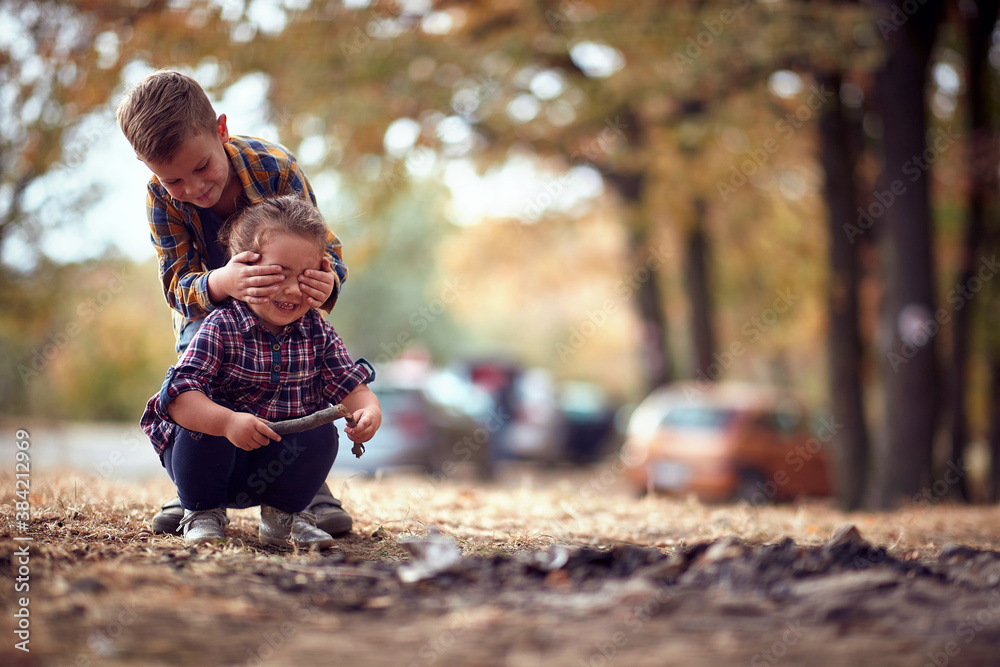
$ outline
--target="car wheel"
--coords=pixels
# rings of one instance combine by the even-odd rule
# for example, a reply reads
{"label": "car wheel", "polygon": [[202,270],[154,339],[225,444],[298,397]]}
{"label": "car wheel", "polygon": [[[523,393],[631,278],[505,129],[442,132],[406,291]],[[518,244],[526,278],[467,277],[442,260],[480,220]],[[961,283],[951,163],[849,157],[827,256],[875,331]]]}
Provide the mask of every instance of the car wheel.
{"label": "car wheel", "polygon": [[753,469],[747,469],[740,471],[737,484],[733,494],[733,500],[737,502],[745,502],[752,506],[761,506],[773,500],[773,497],[768,495],[767,490],[766,480],[764,476],[760,471]]}

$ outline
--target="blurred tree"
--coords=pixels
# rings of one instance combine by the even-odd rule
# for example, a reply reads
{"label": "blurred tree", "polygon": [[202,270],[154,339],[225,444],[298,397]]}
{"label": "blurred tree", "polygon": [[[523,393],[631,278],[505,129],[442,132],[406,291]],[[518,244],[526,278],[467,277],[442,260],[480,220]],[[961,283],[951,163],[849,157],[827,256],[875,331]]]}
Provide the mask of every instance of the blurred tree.
{"label": "blurred tree", "polygon": [[[450,314],[450,307],[469,287],[461,281],[447,275],[436,258],[437,248],[448,239],[450,229],[441,211],[443,186],[434,183],[401,185],[392,202],[383,209],[379,218],[379,241],[366,250],[359,248],[348,249],[348,256],[356,257],[364,267],[363,276],[353,281],[329,317],[355,356],[364,356],[380,369],[413,345],[424,350],[436,361],[448,360],[450,352],[459,346],[462,337]],[[330,223],[336,228],[336,219]]]}
{"label": "blurred tree", "polygon": [[[987,445],[990,463],[990,469],[985,481],[986,487],[983,497],[986,502],[995,503],[1000,501],[1000,467],[997,463],[1000,459],[1000,352],[997,348],[997,341],[992,339],[988,355],[988,370],[989,384],[987,388],[987,409],[988,417],[986,433]],[[995,312],[990,319],[995,323],[1000,322],[1000,318]]]}
{"label": "blurred tree", "polygon": [[[84,124],[90,114],[105,111],[122,67],[116,30],[124,30],[130,20],[162,10],[166,0],[150,1],[138,8],[123,3],[1,0],[0,21],[4,26],[0,47],[0,259],[0,357],[6,370],[0,385],[0,404],[10,411],[27,409],[30,383],[23,371],[49,362],[38,356],[41,350],[49,350],[65,319],[64,272],[47,257],[39,239],[48,223],[37,209],[26,208],[25,197],[41,176],[74,169],[102,137],[89,135]],[[100,193],[90,191],[77,198],[50,191],[44,199],[45,207],[57,209],[54,217],[64,222],[73,221],[77,212]]]}
{"label": "blurred tree", "polygon": [[[988,251],[986,215],[993,207],[996,197],[998,161],[995,140],[996,127],[991,114],[991,97],[996,98],[996,76],[989,71],[990,49],[995,32],[1000,4],[997,0],[958,3],[965,40],[965,67],[967,82],[967,108],[970,158],[967,163],[968,197],[965,232],[959,262],[957,285],[969,285],[979,270],[984,251]],[[950,461],[960,469],[966,470],[966,451],[970,438],[967,411],[969,353],[971,308],[956,309],[953,313],[953,328],[947,398],[949,404],[951,452]],[[952,491],[961,500],[969,500],[968,478],[962,475]],[[1000,469],[1000,456],[991,458],[994,470]]]}
{"label": "blurred tree", "polygon": [[711,304],[711,291],[709,281],[709,273],[711,254],[709,250],[709,241],[705,226],[707,203],[700,197],[695,199],[691,233],[689,233],[685,256],[686,264],[685,269],[686,287],[689,294],[692,312],[691,317],[691,335],[695,345],[695,377],[710,377],[711,368],[714,361],[713,355],[716,351],[716,347]]}
{"label": "blurred tree", "polygon": [[46,339],[56,331],[60,310],[64,309],[63,296],[58,289],[63,274],[58,266],[44,260],[36,269],[47,277],[43,280],[36,279],[33,273],[15,271],[0,263],[0,283],[3,287],[3,306],[0,310],[0,357],[4,364],[4,372],[0,377],[0,403],[9,414],[27,413],[29,407],[28,386],[37,369],[44,369],[47,364],[44,354],[46,345],[52,342]]}
{"label": "blurred tree", "polygon": [[[347,248],[349,266],[371,262],[388,279],[359,289],[368,301],[394,291],[405,301],[435,297],[430,275],[390,291],[392,272],[414,275],[420,261],[433,261],[433,240],[415,232],[417,223],[440,215],[425,184],[443,177],[452,164],[473,160],[483,171],[520,159],[552,179],[535,190],[512,188],[507,209],[520,243],[553,238],[575,194],[571,174],[598,171],[614,196],[632,276],[650,274],[630,287],[643,338],[641,353],[647,386],[686,374],[711,381],[727,373],[760,378],[790,377],[813,359],[808,345],[825,327],[826,312],[807,298],[779,321],[766,320],[776,292],[799,296],[815,294],[828,277],[824,263],[806,261],[830,242],[830,370],[836,416],[855,437],[854,466],[865,459],[857,357],[858,257],[881,232],[874,228],[849,249],[842,228],[866,188],[850,178],[866,180],[879,160],[886,167],[876,197],[897,182],[927,124],[922,112],[923,75],[942,15],[942,0],[929,0],[908,15],[912,3],[880,3],[887,13],[874,16],[866,4],[850,2],[687,0],[670,4],[559,0],[530,3],[397,3],[280,2],[224,3],[195,0],[188,2],[105,3],[7,2],[0,5],[25,26],[64,24],[82,46],[48,77],[67,87],[61,116],[43,101],[31,102],[33,51],[64,53],[40,37],[3,62],[9,100],[26,100],[3,135],[36,171],[4,168],[3,200],[16,228],[30,223],[18,209],[18,188],[59,161],[59,140],[83,114],[107,101],[126,63],[212,71],[207,86],[216,94],[252,73],[266,81],[276,133],[307,162],[312,181],[342,179],[346,217],[332,219],[362,239]],[[921,309],[934,307],[926,169],[880,220],[892,271],[883,330],[895,332],[890,353],[919,328]],[[879,451],[879,498],[908,493],[929,470],[929,443],[933,429],[933,362],[928,345],[897,369],[885,368],[890,446]],[[852,150],[861,121],[832,100],[879,68],[875,87],[883,106],[884,152]],[[830,225],[826,229],[812,222],[821,216],[819,177],[813,168],[813,124],[820,119]],[[481,272],[499,255],[515,266],[519,247],[494,228],[481,237],[506,244],[467,262]],[[686,256],[651,273],[645,263],[663,238],[673,234]],[[410,322],[372,319],[390,331],[378,340],[359,326],[357,335],[377,351],[393,346]],[[904,402],[921,400],[920,419],[910,420]],[[60,324],[51,318],[34,336],[38,342]],[[730,352],[751,341],[758,347],[745,357]],[[689,318],[688,334],[671,330],[670,323]],[[542,299],[549,291],[522,289],[524,297]],[[683,284],[686,298],[677,299],[669,283]],[[386,224],[357,225],[356,216]],[[61,99],[58,86],[41,97]],[[882,67],[883,45],[891,55]]]}
{"label": "blurred tree", "polygon": [[919,160],[927,147],[926,95],[928,63],[944,13],[944,0],[928,0],[914,12],[907,12],[908,3],[881,1],[879,23],[887,41],[888,51],[885,63],[876,75],[876,87],[883,123],[884,166],[878,193],[884,200],[886,293],[883,312],[884,368],[883,374],[886,397],[885,441],[878,441],[871,500],[874,507],[887,507],[919,495],[922,487],[931,482],[932,446],[939,420],[938,371],[934,352],[935,294],[928,165],[922,169]]}
{"label": "blurred tree", "polygon": [[[119,85],[119,74],[125,62],[120,56],[120,33],[127,32],[129,23],[160,12],[167,4],[166,0],[152,0],[139,6],[88,0],[74,2],[55,0],[1,0],[0,18],[5,24],[4,38],[0,45],[0,166],[0,253],[16,231],[23,244],[36,240],[39,221],[24,209],[24,196],[28,186],[42,175],[77,165],[98,139],[74,135],[83,120],[93,111],[106,109],[112,93]],[[14,259],[4,255],[9,264]]]}
{"label": "blurred tree", "polygon": [[[454,349],[460,358],[488,356],[498,352],[525,364],[550,369],[556,376],[596,382],[615,395],[630,399],[646,378],[636,351],[642,337],[641,324],[633,306],[635,286],[674,259],[674,244],[660,246],[655,256],[647,257],[648,269],[636,273],[629,252],[629,231],[619,223],[617,205],[606,201],[574,216],[549,220],[545,224],[512,225],[504,221],[488,220],[452,235],[438,251],[436,262],[448,280],[458,280],[462,291],[448,308],[467,334]],[[516,303],[514,311],[496,304]]]}
{"label": "blurred tree", "polygon": [[838,464],[838,495],[843,509],[854,510],[861,506],[867,486],[870,448],[864,409],[864,385],[861,374],[863,351],[859,321],[859,244],[851,231],[855,226],[859,198],[855,178],[860,152],[861,124],[849,115],[841,100],[844,73],[828,72],[819,75],[820,85],[839,92],[825,106],[819,122],[822,164],[826,176],[824,194],[829,219],[831,272],[828,295],[829,323],[828,344],[831,412],[844,427],[832,435]]}
{"label": "blurred tree", "polygon": [[[271,7],[280,21],[255,20],[249,8],[194,1],[186,5],[153,5],[100,33],[114,68],[131,61],[192,66],[208,60],[218,63],[217,91],[253,70],[267,73],[275,123],[285,141],[294,147],[309,139],[324,148],[323,167],[354,176],[361,210],[374,214],[403,179],[425,157],[433,165],[439,158],[474,157],[484,166],[526,150],[559,171],[586,164],[599,170],[626,205],[623,219],[631,230],[633,271],[642,271],[663,220],[659,197],[667,193],[671,220],[691,230],[689,248],[705,253],[709,217],[733,159],[704,159],[718,150],[708,139],[720,129],[716,117],[731,97],[751,90],[757,96],[774,68],[801,60],[814,51],[823,61],[845,51],[836,47],[850,36],[859,18],[827,9],[774,12],[750,3],[677,3],[668,17],[653,6],[622,8],[613,4],[549,3],[490,7],[442,2],[428,8],[376,4],[365,11],[350,10],[334,3]],[[648,385],[673,378],[661,272],[636,284],[635,297],[643,322]],[[708,256],[687,261],[695,346],[703,378],[713,348],[707,286],[714,261]],[[532,224],[544,213],[543,198],[559,200],[559,192],[525,199],[520,224]],[[387,131],[401,121],[417,129],[411,145],[389,145]],[[804,32],[817,37],[807,49],[787,36]],[[700,168],[683,168],[667,176],[662,167],[677,160]],[[674,189],[668,180],[688,177],[693,187]],[[219,58],[220,44],[227,46],[226,58]]]}
{"label": "blurred tree", "polygon": [[[442,157],[472,157],[484,165],[502,162],[514,152],[525,150],[564,169],[585,164],[597,169],[623,202],[623,222],[631,229],[637,270],[656,235],[652,199],[671,188],[656,165],[673,159],[703,169],[681,169],[689,187],[673,192],[673,217],[690,236],[689,249],[704,254],[710,246],[702,227],[721,186],[725,189],[733,161],[702,160],[701,154],[718,149],[706,140],[717,128],[715,117],[733,97],[750,91],[759,96],[774,70],[799,64],[849,61],[856,67],[876,62],[865,48],[846,49],[866,14],[847,8],[795,3],[777,12],[751,2],[674,3],[667,14],[654,4],[622,7],[609,2],[587,3],[551,2],[489,6],[438,1],[429,9],[375,4],[363,12],[348,11],[332,3],[292,16],[281,34],[260,36],[231,55],[241,68],[269,72],[283,136],[321,139],[330,149],[327,167],[368,173],[372,199],[393,188],[413,159],[429,147]],[[674,378],[660,275],[637,286],[635,297],[648,344],[643,354],[650,386]],[[714,348],[707,284],[714,261],[709,257],[691,257],[687,273],[697,362],[689,371],[706,377]],[[521,221],[534,222],[545,208],[528,199]],[[403,134],[400,145],[386,143]]]}
{"label": "blurred tree", "polygon": [[154,261],[139,265],[109,256],[79,264],[59,266],[55,271],[60,288],[51,321],[44,321],[43,336],[23,339],[26,350],[16,368],[19,402],[17,410],[52,419],[136,421],[141,413],[146,400],[156,391],[166,369],[176,358],[169,316],[160,296]]}

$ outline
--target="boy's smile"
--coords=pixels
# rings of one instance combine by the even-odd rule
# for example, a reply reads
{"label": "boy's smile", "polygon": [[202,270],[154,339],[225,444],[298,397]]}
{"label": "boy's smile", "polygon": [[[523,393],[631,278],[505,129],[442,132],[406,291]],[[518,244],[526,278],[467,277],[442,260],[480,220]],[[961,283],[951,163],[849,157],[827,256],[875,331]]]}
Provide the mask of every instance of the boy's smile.
{"label": "boy's smile", "polygon": [[306,269],[316,269],[321,268],[324,247],[318,246],[315,241],[291,232],[272,231],[263,244],[257,265],[281,265],[283,281],[276,284],[279,288],[266,304],[247,304],[250,309],[268,330],[277,335],[287,325],[301,318],[310,308],[307,298],[301,291],[298,278]]}
{"label": "boy's smile", "polygon": [[218,133],[202,132],[183,141],[172,159],[168,162],[143,161],[173,198],[203,208],[216,208],[221,217],[227,217],[233,212],[235,199],[239,192],[239,182],[233,170],[224,146],[230,140],[224,114],[219,118]]}

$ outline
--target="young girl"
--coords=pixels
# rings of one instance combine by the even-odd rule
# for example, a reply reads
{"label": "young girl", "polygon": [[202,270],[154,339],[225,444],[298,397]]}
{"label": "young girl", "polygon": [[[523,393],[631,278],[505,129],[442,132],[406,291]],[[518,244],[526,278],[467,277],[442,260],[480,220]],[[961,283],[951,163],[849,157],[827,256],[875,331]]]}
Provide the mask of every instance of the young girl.
{"label": "young girl", "polygon": [[184,516],[181,522],[186,542],[194,544],[223,538],[227,507],[261,506],[260,538],[264,543],[322,548],[333,545],[333,537],[316,527],[309,514],[303,512],[328,475],[338,451],[337,430],[330,424],[282,437],[269,428],[271,422],[306,416],[331,404],[342,403],[350,411],[358,424],[343,431],[354,443],[368,442],[382,423],[379,401],[367,386],[375,372],[363,358],[353,363],[336,331],[310,306],[297,278],[307,269],[320,268],[329,231],[317,210],[300,197],[286,196],[267,200],[246,209],[232,223],[225,237],[231,257],[248,250],[259,254],[260,264],[281,266],[283,275],[279,290],[265,303],[248,304],[234,299],[209,314],[176,366],[171,368],[160,392],[148,401],[141,423],[178,490]]}

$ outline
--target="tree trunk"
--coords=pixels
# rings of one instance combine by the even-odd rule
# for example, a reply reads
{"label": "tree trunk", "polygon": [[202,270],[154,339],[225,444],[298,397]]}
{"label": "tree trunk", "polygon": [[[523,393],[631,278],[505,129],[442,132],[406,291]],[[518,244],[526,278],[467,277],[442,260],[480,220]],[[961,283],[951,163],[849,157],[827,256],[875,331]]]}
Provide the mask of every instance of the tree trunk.
{"label": "tree trunk", "polygon": [[713,381],[720,379],[709,374],[716,348],[713,328],[710,292],[708,281],[709,248],[704,229],[706,206],[704,198],[699,197],[694,200],[693,228],[688,237],[685,262],[685,281],[691,310],[692,342],[695,360],[694,377]]}
{"label": "tree trunk", "polygon": [[[852,154],[846,118],[838,96],[834,96],[832,103],[825,108],[819,120],[822,160],[826,178],[824,196],[829,214],[830,234],[831,280],[828,293],[829,319],[828,347],[830,398],[835,423],[843,425],[832,437],[838,460],[838,494],[842,508],[848,511],[858,509],[863,500],[869,466],[869,437],[864,415],[861,373],[862,347],[859,329],[858,285],[859,281],[858,246],[855,242],[857,192],[853,177],[857,157]],[[839,74],[820,77],[821,88],[838,91],[842,82]]]}
{"label": "tree trunk", "polygon": [[[638,288],[637,299],[642,326],[642,351],[647,387],[649,391],[673,381],[673,369],[669,352],[667,324],[661,293],[656,275],[654,273],[650,279],[642,282]],[[644,243],[640,243],[636,245],[636,252],[647,253],[648,249]]]}
{"label": "tree trunk", "polygon": [[[883,18],[878,24],[883,27],[888,44],[887,60],[875,77],[882,112],[885,165],[880,191],[875,194],[885,218],[887,286],[881,336],[885,357],[882,363],[886,396],[885,439],[879,446],[871,504],[878,509],[918,496],[922,485],[930,481],[933,439],[938,415],[934,337],[940,325],[935,321],[935,306],[928,176],[931,160],[921,160],[927,146],[925,96],[928,61],[943,10],[943,0],[928,0],[914,13],[906,14],[901,2],[882,2]],[[900,27],[889,17],[900,15],[907,17]]]}
{"label": "tree trunk", "polygon": [[[991,154],[991,126],[986,89],[989,84],[986,76],[991,38],[1000,5],[996,0],[979,1],[965,18],[966,37],[968,48],[966,63],[968,94],[969,127],[973,140],[969,145],[974,157],[968,160],[967,167],[969,185],[966,229],[961,253],[960,268],[957,284],[963,286],[969,285],[976,272],[985,233],[985,214],[990,193],[995,186],[996,161]],[[951,364],[949,381],[951,453],[951,462],[961,470],[965,470],[965,449],[970,438],[966,410],[966,398],[967,394],[971,304],[952,311],[953,325]],[[967,478],[963,475],[951,491],[962,500],[969,500]],[[979,153],[979,147],[988,147],[985,155]]]}
{"label": "tree trunk", "polygon": [[[647,233],[642,225],[631,225],[630,248],[636,270],[637,285],[635,297],[641,324],[641,356],[647,389],[651,390],[673,381],[673,371],[669,349],[667,320],[657,272],[649,269],[650,250]],[[603,172],[605,180],[611,184],[623,199],[628,210],[635,211],[640,209],[646,182],[645,174],[637,173]]]}
{"label": "tree trunk", "polygon": [[989,416],[988,443],[991,462],[990,477],[986,480],[985,501],[989,503],[995,503],[1000,502],[1000,359],[991,353],[990,358]]}

